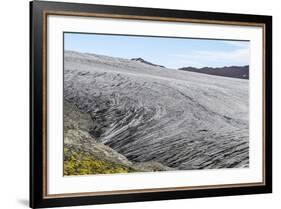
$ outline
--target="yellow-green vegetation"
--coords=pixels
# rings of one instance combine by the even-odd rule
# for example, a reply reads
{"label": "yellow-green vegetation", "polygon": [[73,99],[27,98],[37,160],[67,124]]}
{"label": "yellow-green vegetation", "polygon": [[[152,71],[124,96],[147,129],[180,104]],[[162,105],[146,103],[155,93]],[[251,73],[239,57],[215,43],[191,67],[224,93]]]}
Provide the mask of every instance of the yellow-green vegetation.
{"label": "yellow-green vegetation", "polygon": [[65,147],[64,150],[64,175],[78,175],[99,174],[121,173],[135,172],[135,170],[129,167],[119,164],[101,159],[96,158],[95,156],[90,153],[86,152],[81,149],[76,149]]}

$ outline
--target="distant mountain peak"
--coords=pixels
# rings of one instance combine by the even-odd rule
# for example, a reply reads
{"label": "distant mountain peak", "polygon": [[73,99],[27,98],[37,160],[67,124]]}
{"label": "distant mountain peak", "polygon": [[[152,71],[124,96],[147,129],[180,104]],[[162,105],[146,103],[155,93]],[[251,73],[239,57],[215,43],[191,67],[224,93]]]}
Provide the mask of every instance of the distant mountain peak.
{"label": "distant mountain peak", "polygon": [[147,61],[140,57],[137,58],[133,58],[130,60],[139,62],[153,66],[165,68],[165,66],[155,64]]}
{"label": "distant mountain peak", "polygon": [[137,61],[144,62],[145,60],[139,57],[140,58],[133,58],[130,60]]}

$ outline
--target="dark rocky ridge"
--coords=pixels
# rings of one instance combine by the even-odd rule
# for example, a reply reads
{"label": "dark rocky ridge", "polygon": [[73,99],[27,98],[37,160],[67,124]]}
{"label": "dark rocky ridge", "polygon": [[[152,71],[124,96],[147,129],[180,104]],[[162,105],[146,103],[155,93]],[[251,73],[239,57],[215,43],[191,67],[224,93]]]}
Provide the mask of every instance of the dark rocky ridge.
{"label": "dark rocky ridge", "polygon": [[229,77],[236,78],[245,79],[249,79],[249,67],[248,65],[246,66],[235,66],[225,67],[215,68],[207,67],[201,68],[187,67],[179,68],[179,70],[187,71],[191,72],[202,73],[212,75]]}

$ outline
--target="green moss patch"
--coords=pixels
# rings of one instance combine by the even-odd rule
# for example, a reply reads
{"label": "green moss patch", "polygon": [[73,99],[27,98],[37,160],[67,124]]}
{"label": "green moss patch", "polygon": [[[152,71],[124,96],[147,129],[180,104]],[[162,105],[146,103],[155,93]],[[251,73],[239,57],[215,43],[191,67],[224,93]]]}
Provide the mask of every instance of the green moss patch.
{"label": "green moss patch", "polygon": [[135,170],[129,167],[123,165],[97,158],[90,153],[86,152],[81,149],[77,148],[78,147],[74,148],[73,146],[69,147],[65,146],[64,151],[64,175],[79,175],[100,174],[125,173],[131,172],[135,172]]}

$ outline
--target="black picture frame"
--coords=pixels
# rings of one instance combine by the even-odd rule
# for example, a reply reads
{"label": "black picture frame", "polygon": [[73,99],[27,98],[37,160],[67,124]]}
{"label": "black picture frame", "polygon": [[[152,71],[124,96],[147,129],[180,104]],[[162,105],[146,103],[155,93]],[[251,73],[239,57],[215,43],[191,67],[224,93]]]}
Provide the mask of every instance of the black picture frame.
{"label": "black picture frame", "polygon": [[[66,3],[35,1],[30,3],[30,208],[38,208],[64,206],[69,206],[129,202],[161,200],[207,197],[237,195],[268,193],[272,193],[272,16],[237,14],[191,11],[129,7],[97,5],[89,4]],[[263,80],[264,80],[264,136],[265,140],[264,155],[264,184],[235,186],[230,186],[214,188],[180,189],[182,190],[172,189],[167,191],[141,192],[125,192],[113,194],[89,195],[89,194],[69,196],[46,196],[46,150],[45,152],[46,140],[46,93],[47,89],[46,82],[46,46],[44,42],[47,29],[45,19],[48,14],[59,14],[77,16],[87,14],[93,14],[125,16],[129,18],[136,19],[142,18],[149,19],[157,18],[164,21],[171,20],[184,21],[186,19],[220,24],[236,22],[244,24],[260,24],[264,26],[264,31],[265,35],[264,42],[264,64],[265,72]]]}

